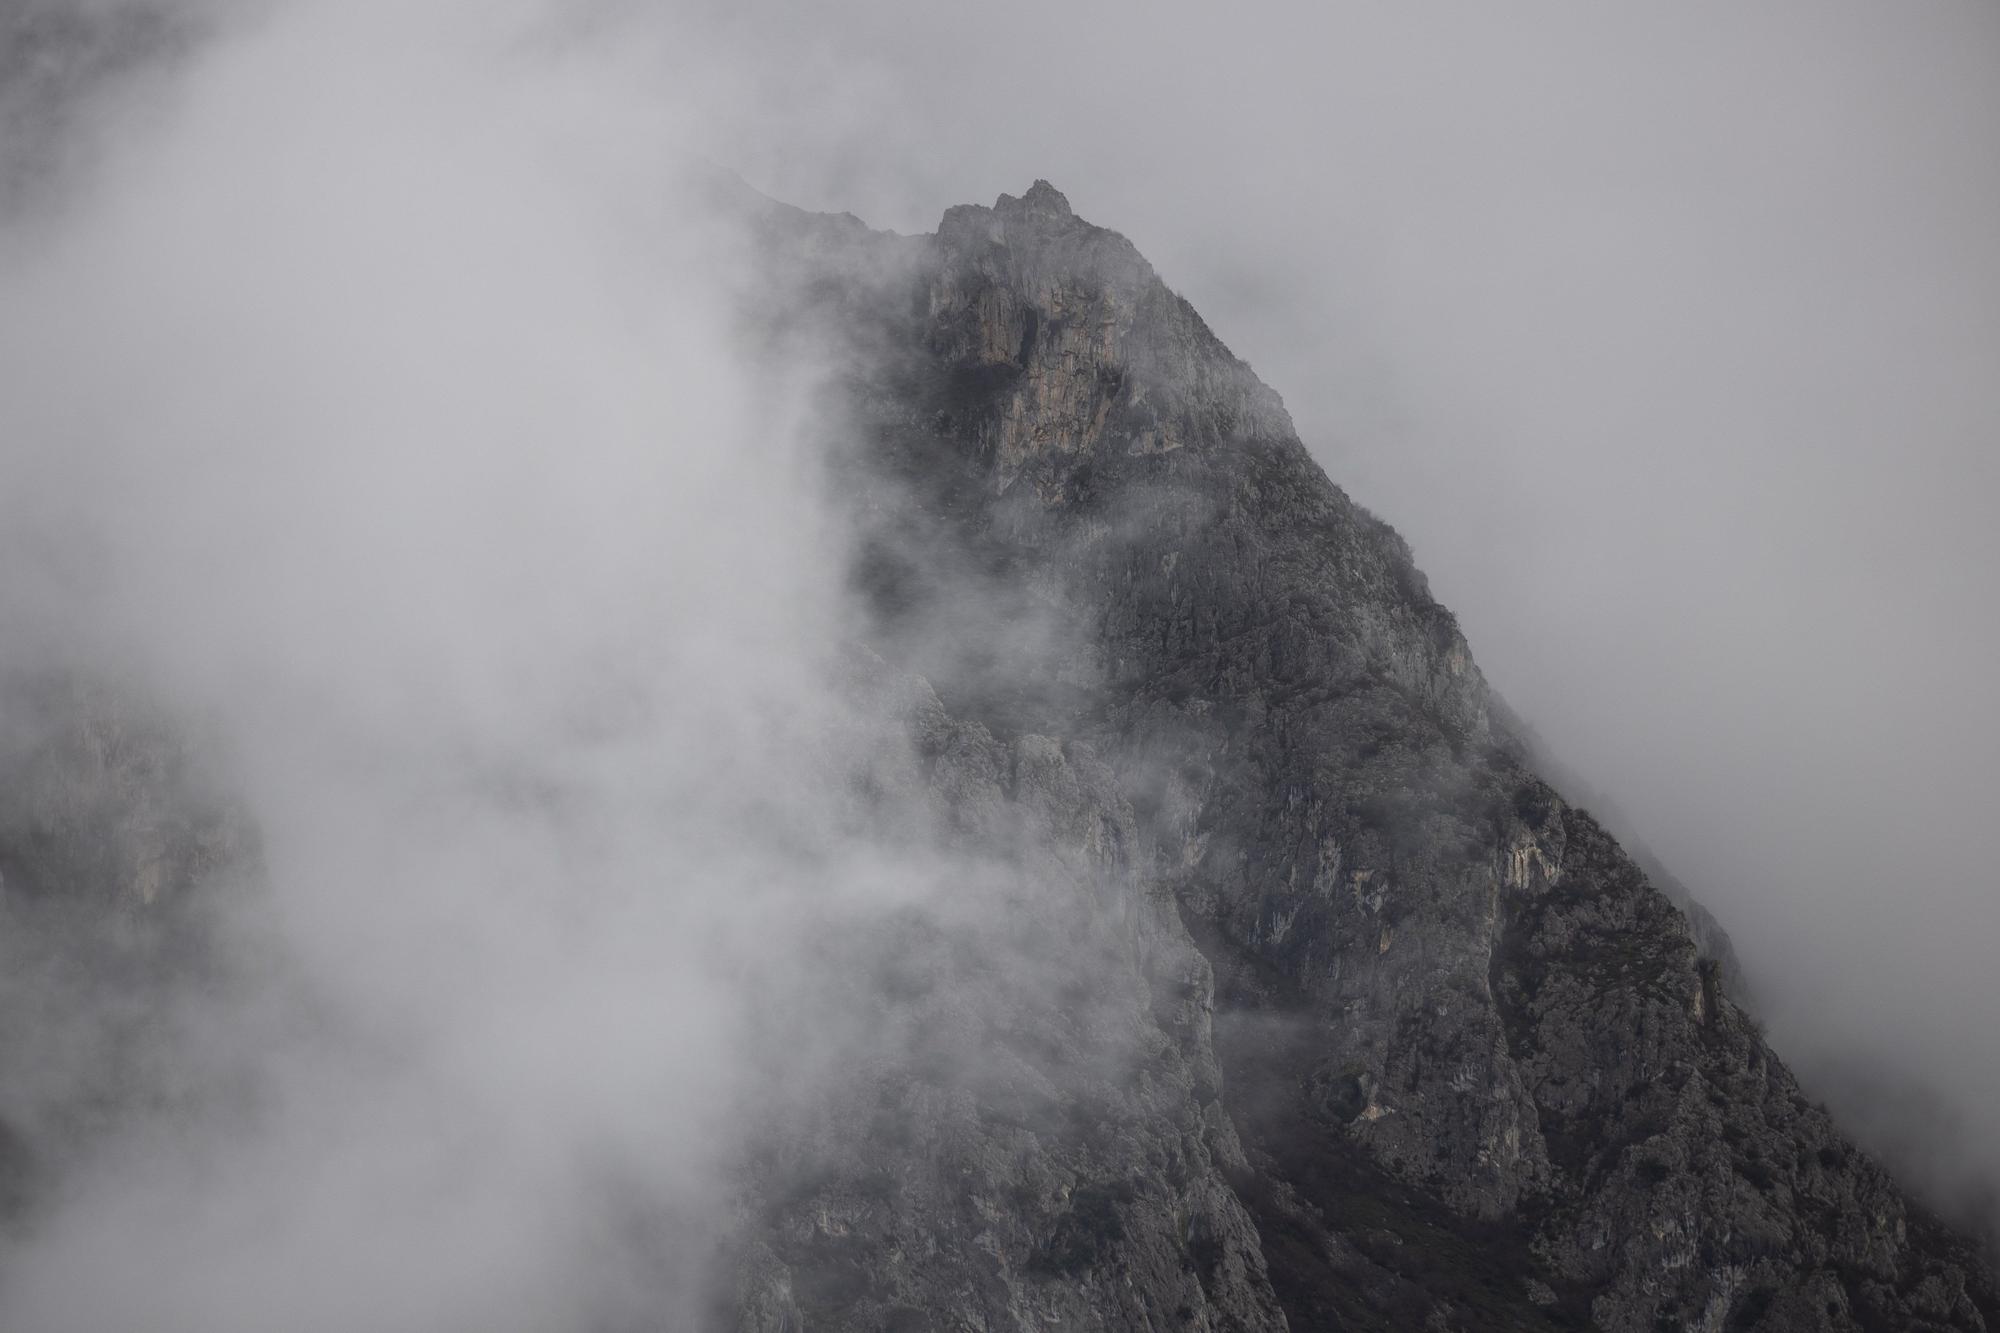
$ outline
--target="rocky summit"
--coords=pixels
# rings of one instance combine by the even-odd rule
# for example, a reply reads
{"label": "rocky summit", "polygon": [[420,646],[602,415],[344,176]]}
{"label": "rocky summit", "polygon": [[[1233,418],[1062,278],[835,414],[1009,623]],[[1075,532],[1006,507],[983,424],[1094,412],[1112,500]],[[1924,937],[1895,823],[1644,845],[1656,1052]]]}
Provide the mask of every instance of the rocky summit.
{"label": "rocky summit", "polygon": [[[1095,975],[1119,975],[1130,1067],[1111,1073],[1096,1061],[1093,1018],[1023,995],[991,1007],[966,1039],[997,1056],[968,1082],[879,1091],[892,1138],[843,1144],[860,1174],[837,1173],[769,1221],[745,1319],[750,1328],[1975,1329],[2000,1321],[2000,1294],[1979,1248],[1929,1217],[1805,1095],[1738,1001],[1733,961],[1707,915],[1670,902],[1597,822],[1551,786],[1396,532],[1343,494],[1305,450],[1279,400],[1121,236],[1076,217],[1062,194],[1040,180],[1021,196],[947,211],[935,235],[905,240],[773,206],[761,215],[781,273],[814,275],[785,305],[851,345],[852,493],[875,522],[856,569],[876,611],[876,650],[935,685],[921,748],[934,798],[974,826],[1011,807],[1062,857],[1085,864],[1116,912],[1058,888],[1041,926]],[[986,585],[992,626],[934,638],[969,581]],[[1008,650],[1043,619],[1062,622],[1045,654]]]}
{"label": "rocky summit", "polygon": [[[1668,898],[1594,818],[1553,786],[1399,536],[1332,482],[1300,441],[1282,403],[1120,235],[1077,217],[1061,193],[1040,180],[1020,196],[947,211],[934,235],[906,238],[713,185],[759,261],[745,326],[770,346],[811,345],[830,368],[822,403],[827,493],[856,526],[847,579],[861,613],[841,668],[846,692],[889,731],[845,772],[854,819],[881,837],[923,838],[1005,867],[974,912],[908,911],[822,940],[824,1003],[854,1006],[886,1041],[745,1122],[704,1304],[714,1327],[761,1333],[802,1330],[1977,1330],[2000,1327],[2000,1290],[1981,1242],[1947,1229],[1841,1133],[1766,1044],[1714,924]],[[46,722],[7,751],[0,862],[11,895],[118,917],[119,984],[138,990],[175,931],[145,929],[214,864],[255,862],[255,840],[212,791],[181,805],[177,742],[85,688],[38,694]],[[12,1210],[37,1190],[33,1153],[0,1131]]]}

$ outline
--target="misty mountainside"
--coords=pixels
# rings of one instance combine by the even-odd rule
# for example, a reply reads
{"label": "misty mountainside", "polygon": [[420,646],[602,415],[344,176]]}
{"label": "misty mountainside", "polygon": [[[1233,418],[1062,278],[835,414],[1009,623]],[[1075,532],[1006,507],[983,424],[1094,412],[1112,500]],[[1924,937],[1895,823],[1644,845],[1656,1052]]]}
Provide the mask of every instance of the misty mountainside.
{"label": "misty mountainside", "polygon": [[[718,1179],[695,1186],[607,1161],[592,1169],[590,1298],[569,1327],[794,1330],[1973,1330],[2000,1327],[2000,1291],[1984,1249],[1911,1200],[1802,1090],[1740,1003],[1726,939],[1664,894],[1595,819],[1551,785],[1395,531],[1351,501],[1307,454],[1282,404],[1119,235],[1081,220],[1051,185],[946,213],[935,235],[904,237],[770,202],[723,180],[709,186],[754,265],[739,315],[745,335],[776,356],[804,348],[820,368],[812,426],[828,501],[848,530],[838,579],[856,609],[827,673],[834,707],[784,758],[828,796],[825,840],[786,813],[736,837],[817,874],[823,847],[860,848],[930,886],[857,909],[782,899],[742,956],[741,1070],[709,1139]],[[9,1233],[28,1238],[65,1197],[67,1169],[146,1118],[259,1112],[256,1087],[205,1087],[174,1063],[191,1006],[267,983],[255,931],[217,925],[271,873],[260,832],[185,720],[156,717],[141,682],[89,683],[89,668],[10,683],[0,742],[0,849],[9,1007],[0,1016],[0,1161]],[[89,1008],[100,1034],[60,1079],[21,1075],[68,1059],[70,1016]],[[554,799],[520,782],[503,808],[532,813]]]}

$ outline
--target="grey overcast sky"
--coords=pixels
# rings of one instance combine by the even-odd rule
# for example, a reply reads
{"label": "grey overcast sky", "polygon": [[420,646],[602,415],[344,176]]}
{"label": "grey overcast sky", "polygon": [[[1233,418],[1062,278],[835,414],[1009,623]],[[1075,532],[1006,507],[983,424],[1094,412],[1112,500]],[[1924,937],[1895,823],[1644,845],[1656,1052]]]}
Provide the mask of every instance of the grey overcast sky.
{"label": "grey overcast sky", "polygon": [[2000,1128],[2000,874],[1992,846],[2000,812],[2000,461],[2000,5],[1813,2],[1774,4],[1145,4],[735,6],[714,27],[749,79],[711,149],[773,193],[903,230],[928,230],[943,207],[1052,179],[1085,217],[1125,232],[1285,398],[1305,439],[1336,480],[1403,530],[1496,686],[1732,929],[1782,1045],[1810,1068],[1831,1057],[1897,1061],[1945,1097],[1975,1152]]}

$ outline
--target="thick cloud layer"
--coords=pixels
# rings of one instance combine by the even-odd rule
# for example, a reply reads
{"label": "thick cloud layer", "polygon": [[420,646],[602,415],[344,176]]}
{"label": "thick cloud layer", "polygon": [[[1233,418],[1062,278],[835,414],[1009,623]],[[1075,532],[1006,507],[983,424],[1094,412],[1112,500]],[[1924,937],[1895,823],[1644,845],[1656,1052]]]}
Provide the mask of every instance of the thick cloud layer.
{"label": "thick cloud layer", "polygon": [[[306,982],[193,1053],[220,1070],[275,1066],[285,1117],[216,1118],[89,1181],[11,1279],[25,1327],[216,1326],[219,1300],[246,1326],[298,1326],[301,1291],[330,1327],[547,1326],[535,1293],[622,1290],[587,1264],[585,1182],[636,1173],[698,1208],[714,1163],[675,1151],[735,1103],[736,989],[706,982],[809,894],[892,895],[922,872],[852,847],[783,757],[831,700],[818,667],[838,636],[832,534],[799,466],[809,386],[727,343],[728,260],[662,165],[692,149],[799,203],[927,230],[943,207],[1052,177],[1085,216],[1125,231],[1283,395],[1331,474],[1405,532],[1500,690],[1733,930],[1788,1054],[1907,1073],[1937,1099],[1871,1122],[1878,1134],[1963,1126],[1951,1149],[1996,1172],[1989,1108],[2000,1103],[2000,990],[1986,954],[2000,921],[1984,830],[2000,783],[2000,711],[1984,679],[2000,641],[1992,443],[2000,432],[2000,21],[1989,6],[1757,6],[1126,6],[480,5],[189,5],[161,80],[36,81],[61,137],[7,99],[9,183],[34,178],[36,207],[10,199],[0,330],[5,542],[62,560],[7,563],[10,643],[88,653],[214,718],[268,830],[274,921]],[[325,1235],[272,1223],[273,1196],[323,1201],[305,1216],[351,1222],[404,1190],[425,1205],[332,1268]],[[745,826],[795,828],[812,857],[844,868],[825,884]],[[259,1271],[192,1277],[207,1255],[253,1253]],[[476,1271],[490,1309],[441,1306]],[[130,1285],[97,1282],[106,1253],[135,1267]],[[451,1148],[506,1170],[451,1175]],[[221,1185],[187,1216],[189,1173]]]}
{"label": "thick cloud layer", "polygon": [[99,1087],[124,1088],[0,1270],[0,1325],[33,1330],[611,1328],[689,1317],[714,1257],[737,1118],[771,1065],[796,1087],[850,1036],[837,1010],[801,1030],[769,1030],[816,924],[964,878],[853,835],[837,800],[848,711],[826,668],[842,646],[841,539],[818,495],[811,358],[753,356],[734,311],[741,261],[679,183],[687,107],[672,88],[628,79],[590,33],[491,6],[323,5],[233,15],[175,54],[171,78],[111,85],[5,242],[0,402],[7,679],[81,663],[131,709],[157,708],[193,732],[255,835],[256,891],[224,910],[223,964],[204,986],[144,998],[143,1069],[119,1068],[131,1022],[111,986],[48,990],[41,962],[8,957],[5,1119],[41,1157],[74,1138]]}

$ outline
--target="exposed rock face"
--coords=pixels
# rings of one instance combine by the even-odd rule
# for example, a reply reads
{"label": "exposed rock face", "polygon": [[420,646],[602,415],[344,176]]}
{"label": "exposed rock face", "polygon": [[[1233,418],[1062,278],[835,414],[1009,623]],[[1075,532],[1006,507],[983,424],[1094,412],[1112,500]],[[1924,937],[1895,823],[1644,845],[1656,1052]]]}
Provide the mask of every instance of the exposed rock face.
{"label": "exposed rock face", "polygon": [[0,678],[0,1226],[51,1184],[48,1156],[67,1154],[96,1136],[134,1101],[159,1097],[164,1080],[153,1077],[166,1052],[167,995],[208,975],[210,959],[202,912],[207,886],[256,860],[255,841],[204,776],[184,735],[119,693],[71,678]]}
{"label": "exposed rock face", "polygon": [[909,714],[916,752],[872,775],[886,807],[926,806],[949,847],[972,861],[991,852],[994,876],[969,911],[912,911],[837,940],[832,975],[852,980],[874,1041],[836,1077],[831,1095],[799,1118],[778,1117],[748,1173],[738,1306],[745,1329],[994,1327],[1278,1329],[1286,1326],[1268,1281],[1254,1225],[1228,1181],[1247,1167],[1224,1106],[1210,1031],[1211,974],[1164,897],[1151,890],[1131,857],[1137,825],[1110,772],[1086,747],[1031,734],[998,740],[982,725],[954,720],[921,684]]}
{"label": "exposed rock face", "polygon": [[[2000,1324],[1993,1272],[1978,1250],[1916,1207],[1807,1100],[1734,998],[1725,958],[1600,827],[1547,783],[1397,534],[1347,498],[1306,454],[1280,402],[1120,236],[1081,220],[1040,181],[1021,198],[950,210],[934,238],[887,237],[854,221],[737,200],[768,262],[755,318],[771,337],[827,339],[839,374],[834,486],[862,523],[853,582],[871,612],[858,677],[909,742],[875,751],[854,783],[882,838],[927,839],[993,871],[971,911],[940,902],[831,934],[821,985],[873,1035],[825,1085],[747,1126],[716,1323],[759,1333],[806,1329],[1983,1329]],[[145,920],[247,844],[153,742],[121,744],[115,713],[68,694],[48,714],[79,719],[18,750],[0,805],[0,863],[10,897],[66,895]]]}
{"label": "exposed rock face", "polygon": [[[1264,1275],[1293,1328],[1983,1328],[2000,1316],[1991,1271],[1977,1250],[1917,1210],[1805,1097],[1732,996],[1725,940],[1704,940],[1594,820],[1542,782],[1401,539],[1333,486],[1301,446],[1280,403],[1119,236],[1078,219],[1041,181],[1021,198],[950,210],[935,237],[903,243],[909,276],[838,282],[838,328],[892,355],[860,360],[851,395],[864,456],[848,461],[864,507],[879,519],[860,572],[879,609],[882,653],[930,676],[947,705],[1003,735],[1048,734],[1090,744],[1132,812],[1133,875],[1170,899],[1216,975],[1215,1023],[1184,1026],[1173,1067],[1222,1069],[1220,1099],[1245,1153],[1214,1137],[1209,1152],[1255,1224],[1263,1262],[1180,1317],[1202,1327],[1264,1321]],[[933,1326],[1105,1325],[1177,1308],[1167,1277],[1130,1256],[1074,1251],[1078,1272],[1046,1272],[1040,1304],[918,1306]],[[1092,1198],[1130,1236],[1168,1234],[1156,1160],[1126,1163],[1128,1190]],[[964,625],[949,651],[930,633],[971,582],[999,629]],[[937,1197],[892,1191],[874,1215],[928,1232]],[[828,257],[827,224],[793,214],[773,234],[812,237]],[[1044,1211],[1010,1219],[1058,1245]],[[980,664],[1006,657],[1005,682]]]}

